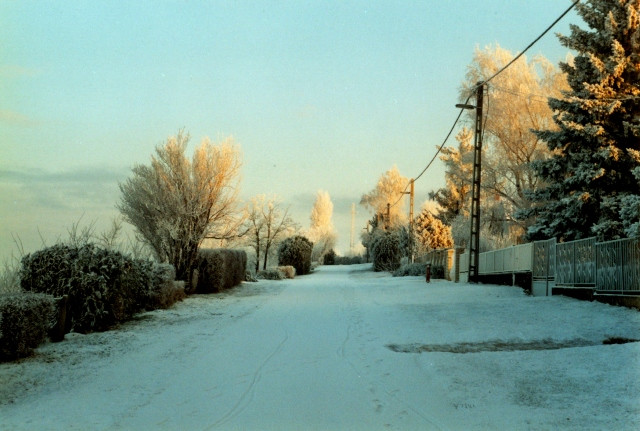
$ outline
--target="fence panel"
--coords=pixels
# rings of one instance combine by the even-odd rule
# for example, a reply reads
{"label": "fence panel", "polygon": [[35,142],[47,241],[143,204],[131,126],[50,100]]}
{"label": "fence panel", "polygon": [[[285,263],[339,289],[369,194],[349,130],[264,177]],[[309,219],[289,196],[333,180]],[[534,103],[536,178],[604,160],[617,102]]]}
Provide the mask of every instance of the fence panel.
{"label": "fence panel", "polygon": [[556,238],[534,242],[532,275],[534,279],[553,279],[555,276],[556,250]]}
{"label": "fence panel", "polygon": [[595,238],[586,238],[588,239],[579,240],[556,244],[556,285],[577,286],[595,286],[596,281],[595,244]]}
{"label": "fence panel", "polygon": [[640,238],[632,238],[605,242],[596,244],[596,253],[597,270],[596,290],[604,292],[609,292],[623,294],[626,292],[636,292],[640,291]]}
{"label": "fence panel", "polygon": [[479,274],[487,274],[506,273],[531,271],[533,243],[529,243],[486,252],[479,253]]}

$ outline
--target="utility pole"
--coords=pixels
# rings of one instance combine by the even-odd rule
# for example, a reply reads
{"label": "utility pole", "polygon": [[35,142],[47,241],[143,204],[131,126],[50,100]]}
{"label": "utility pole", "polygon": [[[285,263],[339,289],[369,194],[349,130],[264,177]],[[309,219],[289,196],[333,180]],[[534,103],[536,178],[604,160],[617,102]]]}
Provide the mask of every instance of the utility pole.
{"label": "utility pole", "polygon": [[355,246],[354,244],[355,238],[354,240],[355,226],[355,203],[352,203],[351,212],[351,225],[350,246],[350,254],[353,255]]}
{"label": "utility pole", "polygon": [[413,225],[414,219],[414,179],[410,179],[410,192],[403,192],[410,195],[410,202],[409,225],[409,255],[412,264],[414,262],[413,245],[414,238],[413,235],[414,223]]}
{"label": "utility pole", "polygon": [[476,118],[474,142],[474,157],[473,168],[472,191],[471,214],[470,238],[469,251],[469,280],[473,282],[478,282],[479,260],[480,218],[480,201],[481,179],[482,138],[482,118],[484,82],[481,81],[476,84],[477,88],[476,99]]}

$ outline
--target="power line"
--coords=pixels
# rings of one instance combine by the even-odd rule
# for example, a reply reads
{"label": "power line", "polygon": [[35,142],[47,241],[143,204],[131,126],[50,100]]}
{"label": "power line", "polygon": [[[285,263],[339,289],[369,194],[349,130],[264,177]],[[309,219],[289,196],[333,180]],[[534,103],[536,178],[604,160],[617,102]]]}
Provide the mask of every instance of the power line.
{"label": "power line", "polygon": [[[474,85],[470,90],[470,93],[465,102],[466,105],[473,93],[479,87],[477,86],[486,84],[505,70],[521,57],[534,45],[543,37],[566,15],[580,2],[580,0],[576,0],[555,20],[537,37],[522,51],[504,66],[487,79],[478,84]],[[462,115],[464,108],[461,108],[459,113],[445,138],[428,164],[413,181],[417,180],[425,173],[435,160],[453,131],[459,120]],[[411,182],[409,182],[404,189],[397,201],[392,206],[397,205],[404,196],[405,193]]]}
{"label": "power line", "polygon": [[517,55],[508,63],[490,77],[483,82],[487,83],[489,82],[505,70],[521,57],[527,51],[545,35],[567,14],[578,4],[580,0],[577,0],[573,3],[550,25],[537,37],[521,52]]}

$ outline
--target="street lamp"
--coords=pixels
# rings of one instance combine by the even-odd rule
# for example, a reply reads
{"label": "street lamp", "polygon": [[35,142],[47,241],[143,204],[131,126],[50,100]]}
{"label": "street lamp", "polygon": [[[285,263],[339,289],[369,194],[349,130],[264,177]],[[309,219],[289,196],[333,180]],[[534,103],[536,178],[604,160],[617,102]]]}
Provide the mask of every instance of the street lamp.
{"label": "street lamp", "polygon": [[468,273],[469,281],[474,282],[478,282],[479,268],[479,257],[480,203],[481,169],[482,143],[482,118],[483,98],[484,82],[481,81],[476,84],[476,105],[464,104],[456,104],[456,107],[462,109],[474,109],[476,112],[476,118],[474,142],[474,158],[473,167],[472,190],[471,220],[470,227],[469,256],[469,264]]}

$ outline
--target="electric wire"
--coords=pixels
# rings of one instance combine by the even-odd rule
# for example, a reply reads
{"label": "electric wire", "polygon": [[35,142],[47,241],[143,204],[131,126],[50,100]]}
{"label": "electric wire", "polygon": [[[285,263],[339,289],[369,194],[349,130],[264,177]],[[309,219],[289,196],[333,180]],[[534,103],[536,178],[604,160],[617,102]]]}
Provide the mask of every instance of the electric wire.
{"label": "electric wire", "polygon": [[[579,0],[575,0],[570,6],[522,51],[504,66],[487,79],[476,84],[470,89],[470,93],[464,104],[467,104],[473,93],[481,85],[487,84],[497,76],[503,72],[521,57],[534,45],[543,37],[565,16],[581,1]],[[417,177],[413,179],[414,183],[425,173],[435,160],[447,141],[461,117],[464,108],[461,108],[459,113],[445,138],[430,161]],[[411,182],[409,182],[401,193],[397,201],[392,206],[397,205],[402,199]]]}

